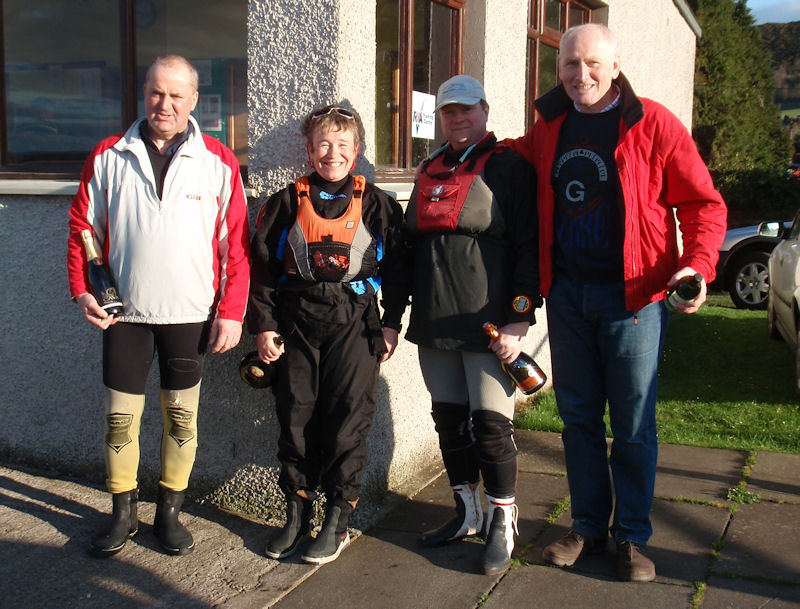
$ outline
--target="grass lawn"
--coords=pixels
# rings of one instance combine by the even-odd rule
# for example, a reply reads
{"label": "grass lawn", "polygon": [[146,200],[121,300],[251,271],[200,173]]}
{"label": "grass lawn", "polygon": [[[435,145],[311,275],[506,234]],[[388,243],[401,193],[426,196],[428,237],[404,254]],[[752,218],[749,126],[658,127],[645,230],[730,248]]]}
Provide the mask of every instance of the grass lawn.
{"label": "grass lawn", "polygon": [[[699,313],[692,315],[674,315],[670,323],[660,368],[657,413],[660,442],[713,447],[795,453],[800,452],[800,403],[795,393],[795,358],[784,342],[769,339],[766,330],[766,312],[735,309],[727,295],[713,295]],[[521,428],[548,431],[561,431],[561,422],[557,415],[554,396],[551,390],[522,407],[514,423]]]}

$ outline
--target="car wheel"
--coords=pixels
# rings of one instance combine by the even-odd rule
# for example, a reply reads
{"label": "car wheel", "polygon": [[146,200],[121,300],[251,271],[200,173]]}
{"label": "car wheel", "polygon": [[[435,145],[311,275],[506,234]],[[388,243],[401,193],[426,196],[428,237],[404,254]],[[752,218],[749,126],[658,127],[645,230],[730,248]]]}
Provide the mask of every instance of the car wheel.
{"label": "car wheel", "polygon": [[781,336],[776,324],[776,317],[772,293],[770,293],[768,297],[767,316],[767,329],[769,338],[776,340],[780,340]]}
{"label": "car wheel", "polygon": [[727,288],[732,301],[737,308],[752,309],[763,309],[767,308],[769,285],[768,267],[769,253],[758,251],[750,251],[739,256],[734,262],[728,275]]}

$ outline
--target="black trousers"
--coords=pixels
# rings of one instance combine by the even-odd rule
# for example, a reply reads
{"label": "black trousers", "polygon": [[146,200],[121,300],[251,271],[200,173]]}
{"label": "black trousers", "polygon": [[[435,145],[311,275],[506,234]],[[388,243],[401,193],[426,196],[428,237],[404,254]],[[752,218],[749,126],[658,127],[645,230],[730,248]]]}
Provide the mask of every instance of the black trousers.
{"label": "black trousers", "polygon": [[319,485],[330,500],[354,501],[359,497],[362,473],[366,456],[366,437],[375,414],[376,388],[379,368],[366,323],[361,317],[348,324],[333,324],[294,318],[291,331],[285,333],[285,353],[278,361],[279,367],[275,385],[276,407],[280,430],[278,457],[281,463],[279,486],[288,496],[301,489],[314,491]]}
{"label": "black trousers", "polygon": [[113,325],[103,332],[103,384],[112,389],[132,394],[143,394],[156,351],[158,356],[161,389],[180,390],[195,386],[201,381],[211,321],[197,323],[175,324],[150,324],[121,322]]}

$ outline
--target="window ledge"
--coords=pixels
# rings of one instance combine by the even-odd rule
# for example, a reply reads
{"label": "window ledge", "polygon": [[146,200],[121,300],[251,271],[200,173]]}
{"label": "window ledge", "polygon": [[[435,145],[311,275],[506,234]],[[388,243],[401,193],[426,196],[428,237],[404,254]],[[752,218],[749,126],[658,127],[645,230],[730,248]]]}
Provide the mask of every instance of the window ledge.
{"label": "window ledge", "polygon": [[407,202],[409,199],[414,186],[413,182],[390,182],[376,181],[376,185],[383,190],[394,197],[399,202]]}
{"label": "window ledge", "polygon": [[[60,180],[0,179],[0,195],[13,195],[74,196],[78,189],[79,184],[79,180]],[[257,196],[255,189],[249,188],[245,188],[245,193],[248,198],[252,198]]]}
{"label": "window ledge", "polygon": [[74,196],[78,189],[79,181],[75,180],[60,180],[0,179],[0,195],[59,195]]}

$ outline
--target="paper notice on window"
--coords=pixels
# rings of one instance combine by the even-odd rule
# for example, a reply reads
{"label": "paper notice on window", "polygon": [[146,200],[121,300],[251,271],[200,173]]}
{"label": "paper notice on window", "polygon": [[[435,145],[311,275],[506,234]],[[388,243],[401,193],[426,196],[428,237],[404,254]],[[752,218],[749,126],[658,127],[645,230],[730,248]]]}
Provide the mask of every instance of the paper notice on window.
{"label": "paper notice on window", "polygon": [[198,104],[199,116],[199,123],[202,132],[213,131],[220,131],[222,128],[222,103],[220,95],[213,94],[209,95],[204,95],[200,96]]}
{"label": "paper notice on window", "polygon": [[425,93],[417,91],[412,91],[412,137],[427,139],[431,140],[435,138],[435,96]]}

